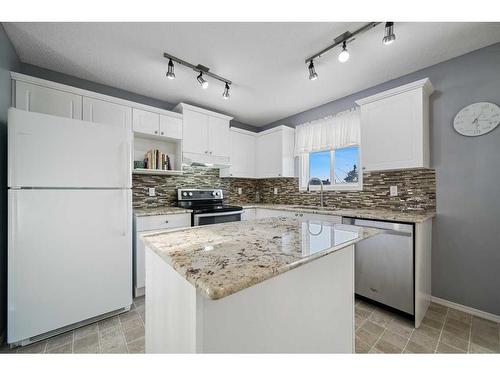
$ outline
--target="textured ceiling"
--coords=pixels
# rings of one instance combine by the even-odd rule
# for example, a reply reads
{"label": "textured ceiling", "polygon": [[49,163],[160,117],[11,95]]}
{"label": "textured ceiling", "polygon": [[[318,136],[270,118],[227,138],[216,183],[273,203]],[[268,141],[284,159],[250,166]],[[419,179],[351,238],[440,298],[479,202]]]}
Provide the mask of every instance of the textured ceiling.
{"label": "textured ceiling", "polygon": [[[381,42],[384,29],[382,24],[358,37],[349,47],[351,58],[345,65],[337,61],[338,49],[326,55],[316,62],[319,80],[309,81],[304,59],[328,45],[337,36],[347,30],[353,31],[363,23],[4,23],[5,28],[22,62],[31,64],[173,103],[184,101],[210,108],[233,116],[239,121],[252,125],[261,126],[288,116],[342,97],[400,76],[500,41],[500,23],[395,23],[396,42],[386,47]],[[176,65],[176,80],[168,80],[165,76],[167,62],[162,56],[164,50],[192,63],[207,65],[213,72],[233,80],[230,100],[222,100],[222,83],[211,80],[208,90],[202,90],[196,81],[196,72]]]}

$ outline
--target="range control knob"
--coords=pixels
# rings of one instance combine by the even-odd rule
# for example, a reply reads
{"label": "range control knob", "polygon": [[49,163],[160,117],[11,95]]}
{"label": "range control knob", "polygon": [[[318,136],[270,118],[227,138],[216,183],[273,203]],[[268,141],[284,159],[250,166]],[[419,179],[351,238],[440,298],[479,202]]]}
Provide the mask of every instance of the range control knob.
{"label": "range control knob", "polygon": [[192,194],[194,193],[190,192],[188,194],[190,197],[194,195]]}
{"label": "range control knob", "polygon": [[217,194],[214,190],[212,193],[212,196],[214,196],[218,195],[218,192]]}
{"label": "range control knob", "polygon": [[182,196],[186,197],[184,196],[187,196],[187,192],[184,192],[183,191]]}

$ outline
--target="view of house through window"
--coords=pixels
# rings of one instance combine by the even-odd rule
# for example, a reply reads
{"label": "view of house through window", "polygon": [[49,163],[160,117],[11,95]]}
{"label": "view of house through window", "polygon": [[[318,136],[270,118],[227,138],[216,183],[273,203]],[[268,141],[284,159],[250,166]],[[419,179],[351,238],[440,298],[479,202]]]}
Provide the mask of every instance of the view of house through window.
{"label": "view of house through window", "polygon": [[[359,146],[350,147],[328,151],[314,152],[309,154],[309,178],[316,177],[320,178],[325,186],[358,184],[359,180]],[[319,185],[319,182],[314,181],[310,185]]]}

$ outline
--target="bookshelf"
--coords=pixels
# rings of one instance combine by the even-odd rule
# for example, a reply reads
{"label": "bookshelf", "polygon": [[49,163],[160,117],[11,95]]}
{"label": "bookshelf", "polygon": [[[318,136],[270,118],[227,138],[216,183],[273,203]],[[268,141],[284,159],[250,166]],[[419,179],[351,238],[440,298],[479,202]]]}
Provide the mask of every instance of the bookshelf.
{"label": "bookshelf", "polygon": [[178,139],[152,135],[134,132],[134,161],[139,161],[144,160],[146,154],[149,150],[156,149],[169,156],[172,166],[172,170],[137,168],[133,168],[132,173],[134,174],[151,175],[182,175],[182,140]]}

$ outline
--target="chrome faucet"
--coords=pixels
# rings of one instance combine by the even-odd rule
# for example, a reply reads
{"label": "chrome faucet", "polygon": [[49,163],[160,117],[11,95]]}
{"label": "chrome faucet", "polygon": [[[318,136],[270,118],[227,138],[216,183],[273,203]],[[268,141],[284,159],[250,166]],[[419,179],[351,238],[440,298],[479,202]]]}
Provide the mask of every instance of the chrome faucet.
{"label": "chrome faucet", "polygon": [[316,177],[313,177],[309,179],[307,186],[307,191],[310,192],[310,185],[312,181],[319,181],[321,187],[320,194],[320,205],[322,209],[324,205],[323,194],[323,183],[321,179]]}

